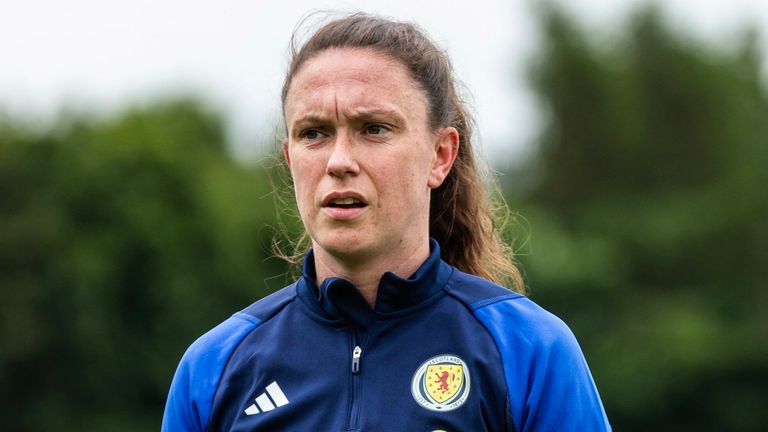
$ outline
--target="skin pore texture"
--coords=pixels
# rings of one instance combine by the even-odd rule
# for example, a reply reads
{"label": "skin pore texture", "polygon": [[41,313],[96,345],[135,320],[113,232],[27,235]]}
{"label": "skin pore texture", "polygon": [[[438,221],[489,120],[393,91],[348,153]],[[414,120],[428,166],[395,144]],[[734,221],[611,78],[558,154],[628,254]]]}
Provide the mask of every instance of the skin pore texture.
{"label": "skin pore texture", "polygon": [[353,283],[372,307],[375,303],[379,280],[386,271],[405,278],[413,274],[429,255],[429,225],[430,191],[440,186],[448,174],[458,152],[459,135],[453,126],[430,131],[427,100],[423,91],[414,83],[405,67],[393,58],[365,48],[333,48],[322,52],[303,64],[293,79],[283,108],[288,132],[283,146],[284,154],[292,175],[299,212],[312,241],[318,285],[330,277],[341,277]]}

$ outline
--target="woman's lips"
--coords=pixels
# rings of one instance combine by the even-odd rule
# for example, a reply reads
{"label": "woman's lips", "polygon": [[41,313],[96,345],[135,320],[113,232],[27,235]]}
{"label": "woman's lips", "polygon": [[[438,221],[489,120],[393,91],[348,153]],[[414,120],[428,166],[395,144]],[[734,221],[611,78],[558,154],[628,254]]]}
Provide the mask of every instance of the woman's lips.
{"label": "woman's lips", "polygon": [[356,207],[345,207],[323,206],[322,210],[325,215],[334,220],[342,221],[346,221],[353,220],[359,217],[367,211],[367,204],[366,206]]}
{"label": "woman's lips", "polygon": [[335,191],[327,194],[323,197],[322,202],[322,206],[325,207],[332,205],[332,203],[339,203],[353,201],[363,205],[367,205],[366,200],[359,193],[352,191]]}
{"label": "woman's lips", "polygon": [[328,193],[323,198],[321,207],[324,214],[332,220],[341,221],[349,221],[357,218],[364,214],[367,210],[368,204],[361,194],[350,190],[345,191],[336,191]]}

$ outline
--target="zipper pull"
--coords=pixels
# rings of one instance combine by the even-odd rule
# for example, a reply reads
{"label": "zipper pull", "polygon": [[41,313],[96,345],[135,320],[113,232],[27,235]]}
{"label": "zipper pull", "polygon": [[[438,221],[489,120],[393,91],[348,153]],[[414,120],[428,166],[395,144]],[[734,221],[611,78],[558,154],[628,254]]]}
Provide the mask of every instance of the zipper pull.
{"label": "zipper pull", "polygon": [[355,347],[352,354],[352,373],[357,375],[360,371],[360,360],[362,352],[362,350],[359,346],[355,346]]}

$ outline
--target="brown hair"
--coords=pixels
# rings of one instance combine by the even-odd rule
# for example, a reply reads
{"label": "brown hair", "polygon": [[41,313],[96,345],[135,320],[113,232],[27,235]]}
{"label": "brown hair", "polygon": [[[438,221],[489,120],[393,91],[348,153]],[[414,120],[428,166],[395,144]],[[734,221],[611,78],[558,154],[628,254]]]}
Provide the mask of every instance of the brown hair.
{"label": "brown hair", "polygon": [[[457,81],[447,54],[441,49],[417,26],[410,23],[398,22],[362,13],[355,13],[327,23],[320,28],[298,49],[296,32],[293,37],[291,59],[282,90],[282,101],[284,105],[294,76],[305,62],[327,49],[348,47],[370,49],[400,61],[409,71],[413,80],[426,94],[429,108],[428,119],[433,130],[451,126],[458,131],[460,143],[458,155],[452,169],[442,185],[431,192],[430,233],[441,245],[442,259],[465,272],[479,276],[500,284],[506,284],[516,291],[523,291],[523,281],[519,270],[514,262],[511,247],[502,240],[497,222],[504,222],[508,212],[506,205],[495,206],[485,185],[473,151],[471,140],[473,121],[456,89]],[[299,253],[307,238],[305,234],[295,250]]]}

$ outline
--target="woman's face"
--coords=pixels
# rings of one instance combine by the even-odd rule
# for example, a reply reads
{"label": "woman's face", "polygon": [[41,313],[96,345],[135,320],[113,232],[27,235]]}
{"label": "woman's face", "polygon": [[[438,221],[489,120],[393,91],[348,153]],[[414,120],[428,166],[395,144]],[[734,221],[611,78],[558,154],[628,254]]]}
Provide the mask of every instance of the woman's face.
{"label": "woman's face", "polygon": [[338,48],[324,51],[302,65],[294,77],[285,101],[284,112],[288,133],[284,146],[284,153],[292,174],[299,211],[317,253],[330,255],[353,264],[384,255],[412,252],[428,239],[430,190],[439,186],[447,175],[458,148],[458,136],[454,128],[445,128],[433,133],[428,127],[428,107],[424,92],[413,83],[406,68],[396,60],[368,49]]}

